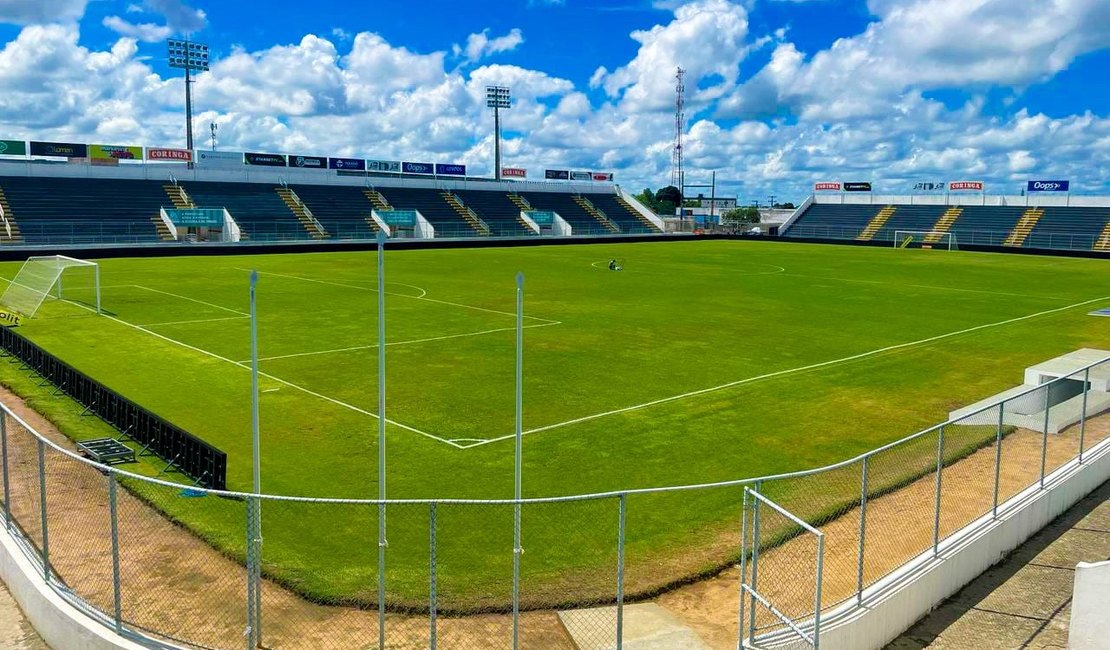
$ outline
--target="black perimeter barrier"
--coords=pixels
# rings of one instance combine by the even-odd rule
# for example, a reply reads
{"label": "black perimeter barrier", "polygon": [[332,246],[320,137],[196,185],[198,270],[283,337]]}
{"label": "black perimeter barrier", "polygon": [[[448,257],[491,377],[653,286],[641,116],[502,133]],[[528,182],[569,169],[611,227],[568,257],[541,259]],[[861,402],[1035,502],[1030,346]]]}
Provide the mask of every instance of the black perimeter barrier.
{"label": "black perimeter barrier", "polygon": [[0,326],[0,347],[6,355],[15,358],[83,406],[86,413],[94,414],[140,445],[140,453],[146,452],[154,454],[206,489],[226,490],[226,453],[127,399],[60,360],[10,328]]}

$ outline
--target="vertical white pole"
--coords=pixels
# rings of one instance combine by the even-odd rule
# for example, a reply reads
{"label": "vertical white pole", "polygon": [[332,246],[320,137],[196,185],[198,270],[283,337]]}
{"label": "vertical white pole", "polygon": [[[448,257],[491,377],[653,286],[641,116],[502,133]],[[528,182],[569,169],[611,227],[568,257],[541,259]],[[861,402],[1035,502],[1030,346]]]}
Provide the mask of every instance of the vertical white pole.
{"label": "vertical white pole", "polygon": [[[253,491],[255,495],[261,495],[260,456],[260,404],[258,334],[256,303],[256,289],[259,275],[256,270],[251,273],[250,280],[249,301],[251,348],[252,423],[252,435]],[[261,564],[260,548],[261,534],[261,500],[257,499],[253,510],[254,520],[253,525],[250,529],[254,536],[251,542],[253,549],[252,579],[247,582],[254,591],[254,618],[251,622],[254,642],[257,646],[261,646],[261,586],[260,582]]]}
{"label": "vertical white pole", "polygon": [[517,284],[516,309],[516,354],[515,429],[515,468],[514,477],[515,481],[514,534],[513,595],[513,649],[519,648],[519,594],[521,547],[521,516],[522,480],[522,448],[523,336],[523,293],[524,277],[523,273],[518,273],[516,278]]}
{"label": "vertical white pole", "polygon": [[385,233],[380,230],[377,234],[378,315],[378,497],[379,501],[378,542],[378,626],[379,648],[385,648],[385,572],[386,528],[386,513],[384,501],[386,497],[386,443],[385,439],[386,427],[385,401],[385,311],[384,255]]}
{"label": "vertical white pole", "polygon": [[96,264],[94,268],[94,277],[96,300],[96,314],[102,314],[101,303],[100,276],[100,269],[99,264]]}

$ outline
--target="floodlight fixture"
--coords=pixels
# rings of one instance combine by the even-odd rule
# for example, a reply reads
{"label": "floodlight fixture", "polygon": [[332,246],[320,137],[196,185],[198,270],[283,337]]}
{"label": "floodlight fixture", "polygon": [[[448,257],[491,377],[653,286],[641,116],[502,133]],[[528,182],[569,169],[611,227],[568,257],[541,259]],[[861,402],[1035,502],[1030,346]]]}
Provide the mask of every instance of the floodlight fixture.
{"label": "floodlight fixture", "polygon": [[511,95],[510,88],[506,86],[486,86],[486,105],[494,110],[495,124],[495,180],[500,181],[502,172],[501,159],[501,134],[500,117],[499,113],[500,109],[506,109],[511,108]]}
{"label": "floodlight fixture", "polygon": [[[186,121],[187,149],[192,151],[194,146],[193,140],[191,84],[193,83],[192,71],[209,71],[209,45],[192,42],[187,39],[167,39],[167,45],[168,63],[171,68],[183,69],[185,73],[186,107]],[[190,160],[189,168],[194,164]]]}

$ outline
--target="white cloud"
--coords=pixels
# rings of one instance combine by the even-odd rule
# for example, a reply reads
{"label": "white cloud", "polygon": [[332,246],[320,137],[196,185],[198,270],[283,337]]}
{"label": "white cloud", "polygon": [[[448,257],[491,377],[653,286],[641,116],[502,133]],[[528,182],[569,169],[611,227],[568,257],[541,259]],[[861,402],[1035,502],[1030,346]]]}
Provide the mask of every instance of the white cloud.
{"label": "white cloud", "polygon": [[39,24],[54,22],[66,22],[78,20],[83,16],[88,0],[0,0],[0,23],[12,23],[20,25]]}
{"label": "white cloud", "polygon": [[123,36],[134,38],[143,42],[157,42],[165,39],[172,34],[173,30],[167,26],[150,23],[132,23],[118,16],[113,16],[104,17],[103,25]]}
{"label": "white cloud", "polygon": [[456,57],[462,57],[466,63],[474,63],[491,55],[514,50],[524,42],[523,31],[518,28],[513,28],[505,35],[493,38],[489,38],[489,28],[481,32],[469,34],[465,46],[454,45],[452,49],[453,53]]}
{"label": "white cloud", "polygon": [[207,25],[207,14],[202,10],[191,7],[182,0],[144,0],[144,5],[152,12],[164,16],[169,27],[180,33],[188,33],[200,31]]}

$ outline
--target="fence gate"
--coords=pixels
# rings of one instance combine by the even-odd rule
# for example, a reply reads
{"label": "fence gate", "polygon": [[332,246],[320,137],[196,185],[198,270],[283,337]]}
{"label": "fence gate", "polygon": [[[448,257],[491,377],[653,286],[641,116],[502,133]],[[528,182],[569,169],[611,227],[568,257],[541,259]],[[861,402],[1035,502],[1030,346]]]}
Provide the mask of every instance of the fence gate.
{"label": "fence gate", "polygon": [[746,488],[743,501],[741,575],[739,614],[739,634],[742,647],[781,650],[818,650],[820,641],[820,612],[824,542],[824,534],[761,494],[758,487],[754,490]]}

